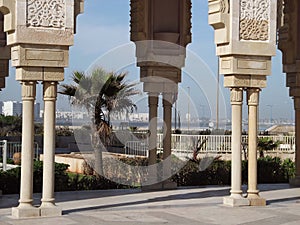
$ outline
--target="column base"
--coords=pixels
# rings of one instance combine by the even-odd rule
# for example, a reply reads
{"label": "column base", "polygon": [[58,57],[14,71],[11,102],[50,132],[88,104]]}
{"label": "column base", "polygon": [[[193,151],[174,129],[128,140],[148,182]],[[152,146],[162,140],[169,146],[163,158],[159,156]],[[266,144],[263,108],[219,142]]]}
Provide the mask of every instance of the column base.
{"label": "column base", "polygon": [[235,207],[244,206],[248,206],[250,205],[250,201],[247,199],[241,196],[227,196],[229,197],[224,197],[223,200],[223,204],[229,206]]}
{"label": "column base", "polygon": [[13,207],[12,210],[12,215],[13,217],[18,219],[25,218],[39,217],[40,215],[40,209],[33,206],[26,206],[22,207],[18,206],[19,207]]}
{"label": "column base", "polygon": [[300,187],[300,176],[296,176],[295,178],[290,179],[289,183],[291,187]]}
{"label": "column base", "polygon": [[39,208],[40,210],[40,216],[45,217],[50,217],[61,216],[62,214],[62,209],[59,207],[55,205],[50,206],[52,205],[43,206],[43,205]]}
{"label": "column base", "polygon": [[154,191],[169,190],[173,190],[177,189],[177,183],[174,182],[170,180],[168,180],[154,184],[146,186],[144,186],[142,187],[142,191]]}
{"label": "column base", "polygon": [[248,201],[249,199],[250,205],[251,206],[266,206],[266,199],[263,198],[259,196],[255,196],[257,197],[247,197]]}

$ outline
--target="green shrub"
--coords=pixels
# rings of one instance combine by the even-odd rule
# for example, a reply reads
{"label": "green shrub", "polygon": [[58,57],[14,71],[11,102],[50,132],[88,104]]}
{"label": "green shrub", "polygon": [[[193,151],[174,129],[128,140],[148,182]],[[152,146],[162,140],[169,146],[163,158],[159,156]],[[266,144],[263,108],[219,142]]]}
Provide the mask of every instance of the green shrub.
{"label": "green shrub", "polygon": [[213,161],[211,165],[205,170],[203,171],[199,171],[199,163],[192,160],[191,160],[187,162],[187,163],[178,173],[173,176],[173,181],[177,183],[180,186],[187,186],[210,185],[223,185],[230,184],[231,172],[230,174],[231,165],[230,161],[217,160]]}
{"label": "green shrub", "polygon": [[[66,172],[68,165],[55,163],[55,191],[66,191],[89,190],[129,188],[135,186],[139,186],[140,178],[140,171],[126,167],[126,164],[133,166],[146,166],[149,161],[145,158],[124,158],[120,160],[125,164],[119,164],[114,161],[108,160],[104,168],[112,171],[111,175],[114,179],[124,183],[132,180],[132,185],[125,185],[119,184],[101,176],[97,178],[95,175],[86,175],[70,173]],[[204,170],[199,172],[199,161],[190,160],[171,178],[180,186],[220,185],[230,185],[231,175],[231,161],[225,161],[216,159]],[[295,174],[295,163],[288,159],[282,161],[279,157],[272,158],[268,156],[263,158],[258,158],[258,183],[279,183],[288,182]],[[0,189],[5,194],[14,194],[19,193],[20,183],[20,167],[7,171],[0,171]],[[43,162],[39,161],[34,161],[34,167],[33,188],[34,192],[42,192],[42,186]],[[242,161],[242,181],[246,185],[248,177],[248,161]],[[176,157],[172,157],[172,169],[174,173],[183,162]]]}
{"label": "green shrub", "polygon": [[[16,168],[11,170],[5,171],[0,171],[0,190],[2,190],[4,194],[16,194],[20,192],[20,185],[21,169],[22,168],[18,167]],[[66,173],[66,169],[67,169],[69,165],[57,163],[55,163],[55,191],[63,191],[68,190],[68,174]],[[43,169],[43,162],[41,161],[35,161],[33,167],[33,192],[36,193],[42,192]]]}
{"label": "green shrub", "polygon": [[20,187],[20,177],[21,171],[20,167],[14,169],[6,171],[0,171],[0,190],[2,190],[3,194],[14,194],[19,193]]}
{"label": "green shrub", "polygon": [[[230,185],[231,175],[231,161],[214,160],[210,166],[204,171],[199,171],[199,162],[197,162],[190,160],[178,173],[174,175],[172,179],[180,186],[187,186],[210,185]],[[295,176],[295,163],[288,159],[283,161],[277,157],[272,158],[268,156],[266,157],[258,159],[258,183],[287,183],[289,179]],[[248,162],[243,160],[242,165],[242,182],[247,185],[248,179]]]}

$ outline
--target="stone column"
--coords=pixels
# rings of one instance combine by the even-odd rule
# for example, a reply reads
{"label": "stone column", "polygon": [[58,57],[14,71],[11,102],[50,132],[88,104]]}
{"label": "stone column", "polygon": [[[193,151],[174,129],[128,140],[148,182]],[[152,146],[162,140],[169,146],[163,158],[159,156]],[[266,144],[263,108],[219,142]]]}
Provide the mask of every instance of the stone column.
{"label": "stone column", "polygon": [[248,189],[247,193],[248,193],[247,197],[250,201],[250,205],[257,206],[266,206],[266,200],[259,196],[259,191],[257,188],[257,134],[258,126],[257,128],[258,118],[258,113],[259,95],[260,89],[256,88],[248,88],[247,91],[248,116]]}
{"label": "stone column", "polygon": [[295,159],[296,171],[296,177],[290,180],[290,185],[292,186],[299,187],[300,185],[300,135],[300,97],[294,97],[295,118]]}
{"label": "stone column", "polygon": [[34,146],[34,105],[36,93],[36,82],[32,81],[23,81],[22,84],[22,100],[23,104],[22,115],[22,139],[21,162],[21,181],[19,206],[12,209],[12,215],[17,218],[35,217],[40,215],[40,209],[33,207],[33,170]]}
{"label": "stone column", "polygon": [[153,165],[156,163],[157,145],[157,120],[158,100],[158,93],[149,93],[148,101],[149,105],[149,128],[150,132],[149,147],[149,165]]}
{"label": "stone column", "polygon": [[164,151],[163,154],[163,158],[164,160],[168,158],[171,154],[171,141],[172,123],[172,102],[171,104],[172,98],[172,94],[168,93],[164,93],[163,96],[163,108],[164,116],[163,114],[164,120],[164,132],[163,147]]}
{"label": "stone column", "polygon": [[231,196],[223,198],[223,202],[225,205],[236,206],[240,206],[249,205],[249,201],[242,196],[241,184],[242,180],[242,168],[241,164],[242,160],[241,153],[242,155],[241,149],[241,145],[242,123],[242,114],[243,92],[243,88],[231,88],[231,95],[232,117],[232,134],[231,147],[232,151],[231,168]]}
{"label": "stone column", "polygon": [[41,212],[41,216],[59,216],[62,214],[62,210],[55,205],[54,191],[55,169],[55,163],[54,159],[55,155],[55,114],[56,108],[57,86],[57,82],[47,82],[49,81],[43,83],[44,99],[44,135],[43,170],[43,182],[42,203],[40,208]]}
{"label": "stone column", "polygon": [[158,179],[157,169],[158,169],[156,164],[157,156],[157,123],[158,97],[159,93],[149,93],[148,99],[149,109],[149,129],[150,133],[149,140],[149,159],[148,157],[149,163],[148,161],[149,174],[147,182],[147,184],[151,185],[155,184],[159,182]]}
{"label": "stone column", "polygon": [[169,180],[171,176],[171,168],[172,164],[171,157],[171,142],[172,122],[172,106],[174,99],[174,94],[172,93],[163,93],[163,117],[164,121],[163,134],[164,134],[163,141],[163,179],[166,179],[163,183],[163,189],[171,189],[176,188],[177,184]]}

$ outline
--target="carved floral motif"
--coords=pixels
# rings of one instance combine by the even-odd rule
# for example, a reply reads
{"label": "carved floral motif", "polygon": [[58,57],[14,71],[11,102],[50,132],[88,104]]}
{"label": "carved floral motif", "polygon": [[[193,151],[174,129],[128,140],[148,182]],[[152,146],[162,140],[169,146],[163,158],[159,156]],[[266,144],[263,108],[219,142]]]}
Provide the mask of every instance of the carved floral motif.
{"label": "carved floral motif", "polygon": [[242,40],[267,41],[269,38],[269,32],[270,10],[270,0],[240,0],[240,39]]}
{"label": "carved floral motif", "polygon": [[57,28],[63,28],[65,25],[65,4],[66,6],[65,0],[27,0],[27,22],[28,26],[39,27],[45,27],[50,28],[48,27]]}

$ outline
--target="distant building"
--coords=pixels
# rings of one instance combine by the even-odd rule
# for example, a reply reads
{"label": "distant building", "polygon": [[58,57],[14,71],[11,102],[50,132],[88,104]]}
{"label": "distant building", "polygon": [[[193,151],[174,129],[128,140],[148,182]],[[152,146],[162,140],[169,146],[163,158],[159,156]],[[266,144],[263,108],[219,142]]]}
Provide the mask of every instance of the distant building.
{"label": "distant building", "polygon": [[275,125],[265,130],[265,132],[268,132],[268,134],[273,135],[295,135],[295,126],[293,125]]}
{"label": "distant building", "polygon": [[149,113],[130,113],[128,117],[130,121],[146,122],[148,122],[149,118]]}
{"label": "distant building", "polygon": [[[0,102],[0,108],[2,108],[1,112],[1,114],[5,115],[6,116],[21,116],[22,114],[22,102],[12,101],[5,101],[7,102],[2,102],[2,107]],[[40,118],[40,103],[35,103],[34,108],[34,118],[35,120]]]}
{"label": "distant building", "polygon": [[3,102],[3,104],[2,111],[5,116],[21,116],[22,114],[22,103],[15,101],[5,101],[7,102]]}
{"label": "distant building", "polygon": [[34,108],[34,119],[37,120],[41,118],[40,115],[40,103],[35,103]]}

